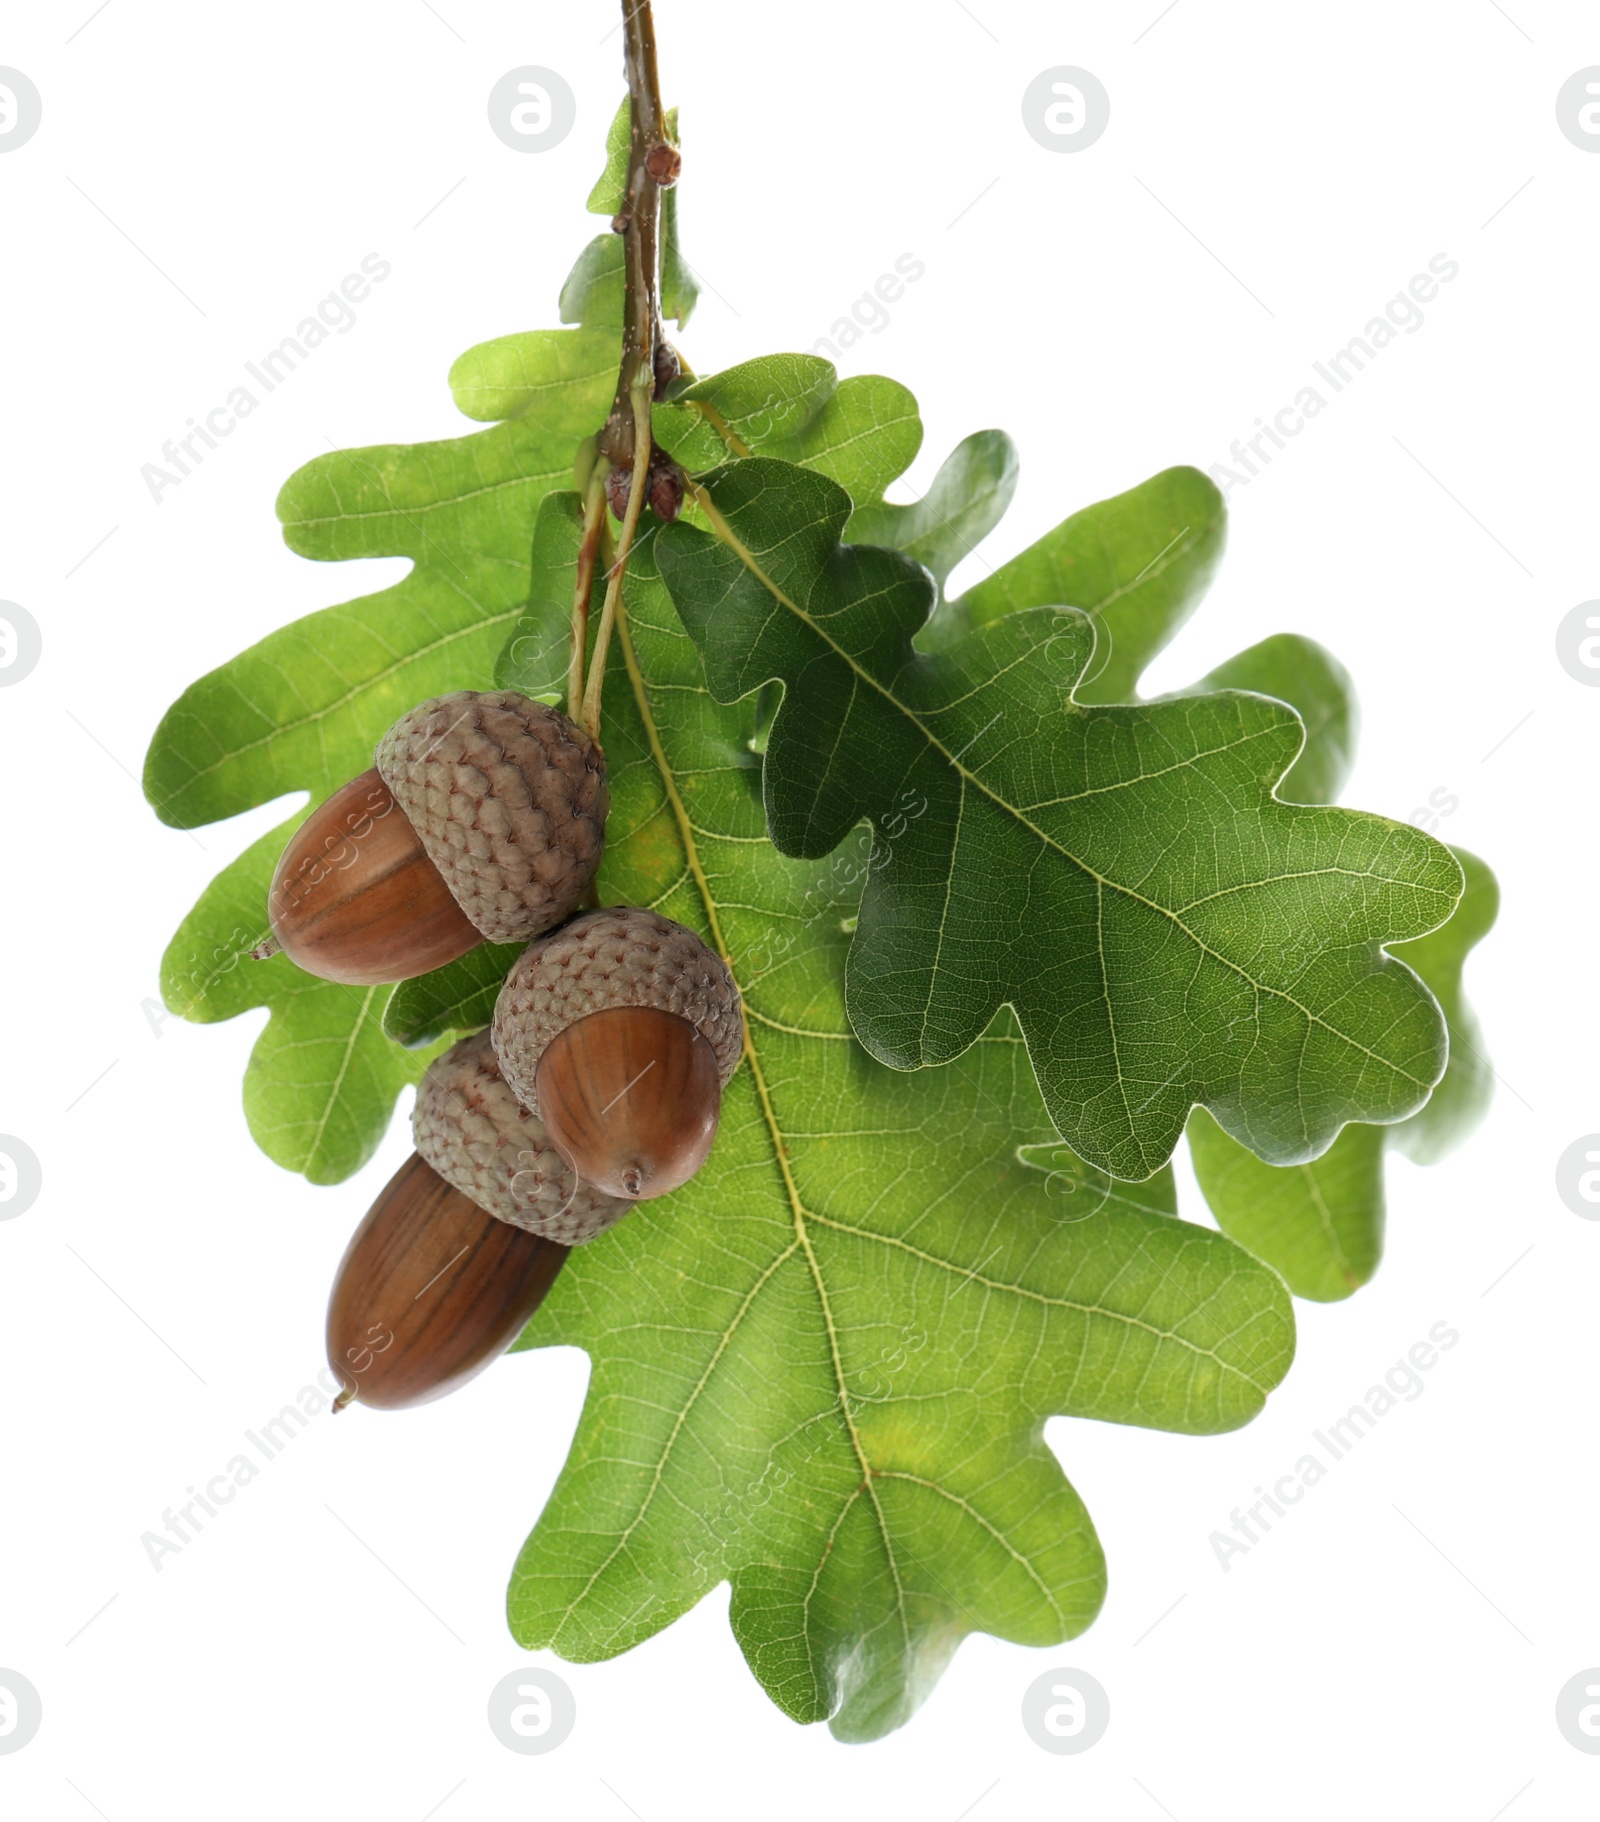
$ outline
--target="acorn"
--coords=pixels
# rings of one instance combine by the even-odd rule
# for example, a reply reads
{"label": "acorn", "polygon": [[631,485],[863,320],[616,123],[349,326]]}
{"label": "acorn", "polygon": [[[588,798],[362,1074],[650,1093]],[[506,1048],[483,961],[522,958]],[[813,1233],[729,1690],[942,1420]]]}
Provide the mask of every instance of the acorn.
{"label": "acorn", "polygon": [[256,955],[285,952],[299,967],[324,979],[360,986],[405,980],[442,966],[484,942],[523,942],[558,924],[581,903],[600,861],[609,799],[603,754],[587,733],[558,710],[512,692],[459,691],[426,700],[395,723],[377,747],[375,767],[347,784],[313,813],[291,839],[273,875],[268,908],[273,937]]}
{"label": "acorn", "polygon": [[740,996],[728,966],[691,931],[645,908],[611,907],[581,915],[529,948],[506,976],[490,1031],[502,1074],[519,1101],[540,1117],[551,1141],[589,1186],[630,1202],[665,1195],[691,1178],[709,1153],[717,1128],[722,1094],[739,1061],[744,1036]]}
{"label": "acorn", "polygon": [[614,1225],[631,1207],[584,1184],[551,1143],[539,1119],[520,1106],[499,1074],[488,1033],[478,1033],[432,1062],[419,1088],[413,1118],[414,1154],[384,1188],[353,1237],[338,1270],[329,1303],[326,1337],[329,1363],[344,1385],[336,1409],[355,1401],[387,1410],[428,1402],[456,1389],[490,1364],[514,1341],[547,1293],[571,1250]]}

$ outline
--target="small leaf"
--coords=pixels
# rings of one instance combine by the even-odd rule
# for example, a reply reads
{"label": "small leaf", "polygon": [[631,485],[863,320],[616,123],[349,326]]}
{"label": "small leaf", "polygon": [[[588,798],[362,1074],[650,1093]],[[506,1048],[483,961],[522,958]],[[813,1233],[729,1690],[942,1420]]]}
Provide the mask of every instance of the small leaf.
{"label": "small leaf", "polygon": [[[700,286],[698,279],[682,250],[679,211],[680,184],[663,193],[661,227],[662,254],[660,288],[660,306],[663,317],[676,323],[680,329],[686,327],[699,298]],[[668,112],[669,130],[677,140],[676,109]]]}
{"label": "small leaf", "polygon": [[559,297],[559,313],[562,323],[621,330],[625,308],[624,243],[621,236],[609,233],[592,239],[584,248],[565,281]]}
{"label": "small leaf", "polygon": [[528,592],[517,620],[508,635],[495,666],[495,687],[517,690],[532,698],[553,698],[565,709],[571,636],[571,621],[583,511],[582,499],[574,492],[548,494],[541,504],[534,524]]}
{"label": "small leaf", "polygon": [[585,205],[589,213],[615,218],[624,204],[630,147],[631,121],[631,104],[625,94],[607,130],[605,167],[592,189]]}
{"label": "small leaf", "polygon": [[718,536],[678,522],[658,538],[659,563],[719,701],[736,701],[775,677],[787,687],[764,756],[764,795],[772,839],[785,854],[825,855],[865,816],[880,817],[907,792],[928,810],[893,841],[879,834],[846,976],[853,1027],[875,1056],[903,1069],[957,1057],[1007,1002],[1016,1009],[1051,1116],[1066,1142],[1093,1164],[1134,1180],[1165,1163],[1196,1101],[1257,1153],[1285,1163],[1317,1157],[1350,1119],[1399,1119],[1419,1106],[1445,1066],[1444,1027],[1434,1000],[1381,946],[1435,928],[1453,909],[1461,873],[1446,848],[1408,826],[1344,810],[1283,804],[1271,795],[1303,740],[1293,711],[1256,695],[1222,694],[1087,710],[1072,695],[1094,649],[1089,619],[1068,609],[1013,611],[931,658],[909,647],[932,605],[929,577],[896,553],[839,544],[851,502],[817,474],[755,458],[711,475],[699,496]]}
{"label": "small leaf", "polygon": [[881,376],[856,376],[840,382],[832,364],[812,355],[774,355],[751,361],[698,381],[653,410],[655,439],[691,474],[722,465],[730,456],[769,455],[828,476],[842,486],[859,507],[878,501],[884,489],[909,466],[920,448],[923,432],[914,397],[902,385]]}
{"label": "small leaf", "polygon": [[537,417],[540,440],[545,445],[576,443],[594,430],[609,410],[616,378],[619,340],[610,326],[522,332],[477,345],[462,356],[451,369],[450,384],[457,408],[470,419],[490,423]]}

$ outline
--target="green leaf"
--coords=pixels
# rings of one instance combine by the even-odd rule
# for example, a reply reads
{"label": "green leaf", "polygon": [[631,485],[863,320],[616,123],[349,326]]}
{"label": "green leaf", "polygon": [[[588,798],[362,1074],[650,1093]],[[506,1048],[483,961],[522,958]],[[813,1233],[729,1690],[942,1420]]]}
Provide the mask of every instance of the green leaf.
{"label": "green leaf", "polygon": [[1384,1219],[1383,1127],[1365,1124],[1350,1124],[1320,1159],[1285,1167],[1267,1164],[1226,1134],[1202,1108],[1194,1110],[1186,1130],[1196,1177],[1221,1230],[1278,1271],[1295,1295],[1320,1302],[1345,1298],[1370,1279],[1381,1257]]}
{"label": "green leaf", "polygon": [[1343,665],[1324,648],[1302,635],[1284,633],[1270,636],[1224,662],[1182,695],[1229,690],[1250,690],[1282,700],[1295,710],[1305,729],[1305,746],[1276,789],[1287,803],[1330,804],[1337,800],[1354,762],[1359,720],[1353,683]]}
{"label": "green leaf", "polygon": [[500,944],[483,943],[466,955],[440,969],[395,986],[383,1015],[382,1028],[391,1040],[408,1048],[422,1048],[483,1029],[490,1023],[504,977],[527,947],[526,943]]}
{"label": "green leaf", "polygon": [[1197,1181],[1221,1229],[1276,1269],[1296,1295],[1317,1300],[1341,1299],[1369,1280],[1380,1259],[1385,1218],[1384,1152],[1392,1146],[1422,1165],[1435,1162],[1457,1146],[1481,1119],[1492,1095],[1493,1077],[1477,1022],[1460,989],[1465,956],[1493,924],[1499,898],[1495,878],[1480,858],[1453,848],[1466,878],[1466,889],[1452,918],[1429,936],[1393,946],[1396,954],[1416,970],[1443,1007],[1450,1033],[1450,1062],[1428,1102],[1409,1119],[1388,1126],[1348,1125],[1325,1155],[1311,1163],[1281,1169],[1262,1162],[1222,1131],[1199,1109],[1190,1118],[1188,1137]]}
{"label": "green leaf", "polygon": [[[697,277],[682,251],[679,223],[679,187],[675,186],[664,193],[661,220],[661,247],[660,307],[664,318],[676,322],[680,329],[687,326],[698,300],[700,287]],[[676,139],[676,109],[668,114],[671,131]]]}
{"label": "green leaf", "polygon": [[[1370,1278],[1381,1257],[1384,1217],[1383,1134],[1407,1129],[1349,1124],[1319,1158],[1286,1166],[1269,1165],[1223,1130],[1203,1107],[1193,1110],[1185,1130],[1197,1180],[1220,1229],[1277,1270],[1295,1295],[1324,1302],[1346,1297]],[[1279,699],[1295,709],[1305,727],[1305,746],[1276,789],[1283,801],[1306,804],[1334,802],[1353,762],[1358,720],[1353,685],[1343,666],[1317,643],[1296,634],[1274,635],[1221,664],[1180,696],[1244,689]],[[1129,663],[1109,680],[1134,696],[1142,663],[1179,623],[1192,604],[1181,588],[1156,602],[1133,591],[1116,596],[1097,618],[1098,649],[1118,649],[1118,629]],[[1091,528],[1105,542],[1101,576],[1115,574],[1119,539],[1148,540],[1152,533],[1144,511],[1128,511],[1123,503],[1162,492],[1171,475],[1070,519],[1083,546]],[[1443,929],[1462,915],[1465,900]]]}
{"label": "green leaf", "polygon": [[766,747],[762,782],[770,834],[782,853],[826,855],[864,817],[882,817],[907,793],[929,808],[895,840],[879,832],[846,974],[852,1025],[874,1056],[905,1069],[960,1056],[1006,1003],[1016,1009],[1052,1120],[1077,1153],[1121,1177],[1140,1179],[1167,1161],[1195,1102],[1258,1154],[1286,1164],[1317,1157],[1350,1119],[1397,1120],[1419,1107],[1445,1066],[1444,1026],[1431,995],[1381,947],[1434,929],[1453,909],[1462,875],[1446,848],[1408,826],[1346,810],[1281,803],[1271,795],[1303,741],[1294,712],[1260,696],[1230,693],[1086,710],[1072,696],[1095,648],[1091,620],[1070,608],[1013,611],[933,657],[910,648],[933,603],[928,575],[896,553],[839,544],[851,501],[818,474],[755,458],[712,474],[703,490],[718,536],[678,522],[658,539],[661,568],[719,701],[736,701],[776,678],[786,689]]}
{"label": "green leaf", "polygon": [[562,323],[604,327],[621,333],[625,307],[624,247],[622,238],[614,234],[606,234],[595,238],[586,245],[563,285],[559,298],[559,316]]}
{"label": "green leaf", "polygon": [[[578,438],[605,418],[614,378],[614,337],[601,363],[587,331],[564,331],[526,340],[519,365],[539,411],[456,440],[328,454],[297,472],[277,504],[290,548],[317,559],[406,555],[414,566],[399,584],[295,621],[192,685],[163,717],[146,760],[145,792],[164,822],[186,828],[225,818],[288,793],[307,793],[315,804],[371,765],[375,744],[395,719],[420,700],[449,689],[489,686],[496,655],[527,597],[529,540],[539,502],[570,475]],[[267,886],[289,824],[225,868],[183,924],[163,965],[168,1005],[203,1022],[264,1005],[274,1014],[254,1049],[244,1087],[252,1133],[270,1157],[318,1182],[335,1182],[361,1166],[381,1139],[396,1095],[426,1062],[395,1049],[381,1029],[389,988],[363,992],[312,981],[282,957],[255,964],[247,951],[264,937]],[[457,373],[485,373],[501,357],[478,349],[457,364]],[[226,967],[226,991],[209,984],[212,971]]]}
{"label": "green leaf", "polygon": [[768,455],[831,477],[862,507],[880,500],[884,488],[910,465],[920,448],[923,431],[915,400],[906,388],[882,376],[856,376],[839,382],[834,365],[811,354],[765,356],[700,380],[652,410],[655,439],[692,475],[716,468],[731,456]]}
{"label": "green leaf", "polygon": [[[577,443],[603,421],[613,398],[619,352],[618,339],[610,325],[585,328],[518,332],[474,347],[457,360],[450,372],[450,385],[457,408],[471,420],[499,424],[501,420],[535,419],[542,444],[551,449]],[[570,460],[559,478],[569,479]]]}
{"label": "green leaf", "polygon": [[[631,127],[631,104],[625,94],[607,130],[605,167],[592,189],[585,205],[588,212],[614,218],[621,210],[625,197]],[[674,115],[668,114],[669,124],[674,120]]]}
{"label": "green leaf", "polygon": [[[878,1066],[853,1039],[840,992],[845,952],[868,857],[864,840],[824,861],[783,860],[765,839],[751,705],[717,706],[655,570],[656,539],[646,536],[628,576],[628,624],[607,680],[604,733],[613,792],[601,899],[649,905],[699,931],[730,959],[745,997],[749,1049],[725,1096],[717,1147],[698,1177],[576,1254],[520,1345],[585,1348],[593,1373],[570,1459],[513,1573],[508,1612],[518,1642],[584,1662],[615,1655],[659,1630],[725,1579],[732,1584],[731,1624],[753,1672],[783,1712],[852,1740],[876,1737],[906,1720],[969,1630],[1043,1646],[1077,1635],[1104,1598],[1104,1560],[1087,1514],[1041,1436],[1052,1412],[1207,1434],[1248,1421],[1289,1364],[1293,1328],[1278,1280],[1222,1236],[1172,1220],[1170,1173],[1133,1187],[1082,1164],[1051,1130],[1013,1020],[1002,1012],[960,1061],[908,1077]],[[516,627],[501,681],[517,681],[514,654],[542,648],[537,612]],[[549,506],[545,529],[565,527],[575,559],[576,523]]]}
{"label": "green leaf", "polygon": [[1091,674],[1077,691],[1080,702],[1113,703],[1131,700],[1137,678],[1185,622],[1203,596],[1222,556],[1227,515],[1221,494],[1207,477],[1189,466],[1164,471],[1124,493],[1077,512],[957,599],[930,628],[925,645],[944,645],[968,631],[1029,607],[1075,606],[1094,621],[1098,640]]}
{"label": "green leaf", "polygon": [[[1411,942],[1393,944],[1390,951],[1414,968],[1439,1001],[1450,1028],[1450,1062],[1426,1104],[1409,1119],[1390,1126],[1349,1125],[1320,1159],[1284,1169],[1265,1164],[1221,1131],[1201,1110],[1191,1116],[1188,1135],[1197,1181],[1221,1229],[1278,1270],[1296,1296],[1325,1301],[1345,1297],[1370,1279],[1381,1258],[1385,1217],[1384,1154],[1391,1144],[1423,1164],[1445,1154],[1481,1119],[1494,1083],[1475,1020],[1460,991],[1464,955],[1494,922],[1496,886],[1484,862],[1456,849],[1467,885],[1455,911],[1437,931]],[[1305,748],[1278,790],[1293,802],[1332,802],[1353,763],[1357,724],[1353,689],[1343,667],[1313,643],[1285,633],[1264,641],[1211,672],[1196,689],[1246,687],[1281,698],[1296,708],[1308,728]]]}
{"label": "green leaf", "polygon": [[1016,446],[1002,430],[977,431],[959,444],[941,467],[923,498],[912,504],[875,503],[858,507],[847,524],[846,541],[902,550],[929,570],[942,592],[950,573],[989,533],[1006,512],[1018,481]]}
{"label": "green leaf", "polygon": [[[1392,945],[1390,951],[1415,969],[1439,1002],[1450,1030],[1448,1069],[1425,1105],[1408,1119],[1390,1126],[1349,1125],[1320,1159],[1283,1170],[1258,1160],[1199,1111],[1191,1116],[1188,1135],[1197,1181],[1220,1227],[1278,1270],[1295,1294],[1319,1301],[1345,1297],[1369,1280],[1380,1260],[1385,1220],[1384,1153],[1392,1145],[1425,1164],[1450,1150],[1482,1117],[1494,1084],[1476,1021],[1460,992],[1465,955],[1494,922],[1496,885],[1485,863],[1457,848],[1466,888],[1450,919],[1426,937]],[[1306,745],[1278,792],[1296,802],[1333,802],[1354,759],[1357,724],[1353,687],[1342,666],[1314,643],[1285,633],[1264,641],[1212,671],[1195,689],[1252,688],[1291,703],[1307,725]]]}
{"label": "green leaf", "polygon": [[[1385,1127],[1351,1123],[1320,1158],[1288,1166],[1269,1165],[1224,1131],[1202,1108],[1192,1114],[1186,1131],[1198,1183],[1220,1227],[1280,1272],[1296,1296],[1325,1301],[1347,1296],[1370,1278],[1381,1257],[1385,1216],[1383,1151],[1390,1143],[1422,1163],[1443,1155],[1480,1120],[1494,1083],[1477,1024],[1459,989],[1464,954],[1492,925],[1497,897],[1492,876],[1480,860],[1455,849],[1467,884],[1451,918],[1429,935],[1390,950],[1415,969],[1440,1003],[1450,1029],[1450,1063],[1426,1104],[1407,1120]],[[1353,685],[1344,667],[1323,648],[1299,635],[1279,633],[1234,656],[1180,695],[1248,688],[1294,707],[1305,726],[1305,747],[1276,789],[1284,801],[1309,804],[1334,802],[1353,763],[1359,722]]]}
{"label": "green leaf", "polygon": [[[1464,956],[1495,921],[1497,884],[1483,861],[1455,848],[1466,886],[1451,917],[1427,937],[1391,945],[1391,952],[1416,970],[1440,1004],[1449,1026],[1450,1064],[1426,1104],[1408,1119],[1386,1127],[1350,1124],[1320,1159],[1284,1170],[1261,1162],[1197,1110],[1187,1133],[1197,1180],[1220,1227],[1278,1270],[1296,1295],[1322,1301],[1345,1297],[1370,1279],[1381,1257],[1385,1219],[1384,1153],[1392,1145],[1420,1163],[1433,1163],[1460,1142],[1482,1117],[1492,1093],[1493,1077],[1476,1020],[1460,991]],[[1285,633],[1265,640],[1211,672],[1195,689],[1252,688],[1291,703],[1307,726],[1306,745],[1278,794],[1297,803],[1334,801],[1353,762],[1358,723],[1353,687],[1343,667],[1315,643]]]}
{"label": "green leaf", "polygon": [[1462,973],[1468,953],[1492,928],[1499,910],[1499,885],[1486,863],[1469,851],[1453,846],[1452,851],[1464,872],[1466,887],[1455,915],[1435,932],[1414,941],[1393,945],[1393,953],[1420,974],[1440,1003],[1449,1027],[1450,1060],[1445,1075],[1424,1107],[1406,1121],[1388,1129],[1389,1143],[1420,1166],[1436,1162],[1458,1147],[1482,1119],[1492,1098],[1495,1077],[1479,1022],[1462,990]]}

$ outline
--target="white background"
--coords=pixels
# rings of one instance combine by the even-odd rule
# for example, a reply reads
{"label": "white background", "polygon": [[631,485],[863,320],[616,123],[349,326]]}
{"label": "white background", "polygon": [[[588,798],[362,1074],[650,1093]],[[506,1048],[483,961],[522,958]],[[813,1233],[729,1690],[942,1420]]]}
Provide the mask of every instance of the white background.
{"label": "white background", "polygon": [[[139,1540],[317,1371],[326,1285],[349,1231],[408,1146],[403,1120],[361,1179],[320,1191],[268,1164],[247,1138],[237,1086],[262,1014],[212,1029],[149,1022],[162,946],[207,879],[285,806],[190,836],[158,826],[132,782],[160,713],[189,680],[295,616],[392,579],[398,563],[322,568],[285,551],[271,509],[281,479],[327,447],[456,434],[445,372],[477,340],[554,321],[558,285],[597,223],[582,211],[622,82],[610,0],[108,5],[7,4],[0,50],[44,95],[42,130],[0,164],[1,590],[43,625],[40,667],[0,698],[6,868],[0,1125],[39,1152],[45,1192],[0,1234],[0,1658],[43,1692],[43,1730],[0,1766],[0,1811],[19,1818],[365,1816],[391,1821],[902,1813],[948,1822],[1073,1813],[1140,1822],[1369,1811],[1519,1822],[1597,1813],[1600,1769],[1556,1731],[1557,1689],[1600,1657],[1594,1554],[1594,1286],[1600,1233],[1556,1197],[1556,1157],[1600,1121],[1594,1063],[1598,692],[1557,666],[1556,623],[1600,588],[1594,540],[1599,164],[1556,130],[1557,88],[1600,55],[1600,17],[1577,0],[1340,0],[1339,5],[1130,0],[1084,5],[660,0],[663,88],[683,108],[685,245],[709,286],[684,346],[699,370],[814,341],[905,251],[928,271],[841,366],[893,372],[917,391],[928,431],[917,486],[960,435],[998,423],[1019,441],[1024,478],[991,563],[1073,510],[1177,461],[1219,462],[1441,251],[1461,275],[1231,506],[1232,541],[1219,585],[1151,682],[1170,687],[1271,631],[1293,627],[1332,646],[1357,676],[1367,731],[1347,801],[1404,818],[1436,792],[1459,803],[1438,832],[1489,857],[1506,888],[1502,923],[1468,971],[1503,1083],[1471,1148],[1430,1173],[1392,1162],[1389,1253],[1376,1282],[1342,1307],[1299,1306],[1300,1359],[1254,1425],[1209,1440],[1057,1419],[1049,1435],[1097,1522],[1112,1568],[1104,1614],[1079,1642],[1038,1653],[974,1637],[903,1733],[854,1749],[784,1720],[753,1682],[726,1629],[726,1592],[617,1663],[561,1668],[579,1705],[571,1740],[544,1758],[506,1752],[484,1722],[489,1687],[524,1661],[502,1621],[507,1571],[559,1468],[586,1382],[577,1354],[526,1356],[420,1413],[318,1420],[158,1575]],[[358,315],[191,477],[153,504],[139,471],[373,250],[395,268]],[[1461,1332],[1425,1384],[1227,1575],[1207,1540],[1437,1321]],[[523,157],[490,134],[484,100],[501,73],[530,62],[562,71],[578,96],[578,126],[560,147]],[[1111,1692],[1110,1731],[1078,1758],[1039,1751],[1018,1720],[1023,1688],[1055,1666],[1086,1668]],[[1074,156],[1042,150],[1022,127],[1023,88],[1059,63],[1095,71],[1113,102],[1105,138]]]}

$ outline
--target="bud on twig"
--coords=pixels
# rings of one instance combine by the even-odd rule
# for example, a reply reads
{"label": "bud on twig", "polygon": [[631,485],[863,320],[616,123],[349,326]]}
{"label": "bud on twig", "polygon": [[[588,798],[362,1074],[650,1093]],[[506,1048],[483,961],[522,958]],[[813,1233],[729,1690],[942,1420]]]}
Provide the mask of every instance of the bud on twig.
{"label": "bud on twig", "polygon": [[658,334],[653,353],[653,367],[655,383],[654,396],[658,401],[664,398],[673,382],[679,377],[682,369],[681,361],[675,348]]}
{"label": "bud on twig", "polygon": [[[646,502],[657,519],[670,523],[680,513],[685,493],[684,473],[666,452],[653,446],[648,465]],[[619,522],[625,519],[632,488],[632,470],[621,466],[611,469],[606,481],[607,498],[612,513]]]}
{"label": "bud on twig", "polygon": [[681,153],[677,147],[669,143],[661,142],[652,147],[646,156],[645,167],[651,178],[662,187],[670,187],[676,183],[682,167]]}

